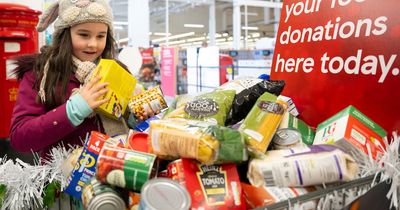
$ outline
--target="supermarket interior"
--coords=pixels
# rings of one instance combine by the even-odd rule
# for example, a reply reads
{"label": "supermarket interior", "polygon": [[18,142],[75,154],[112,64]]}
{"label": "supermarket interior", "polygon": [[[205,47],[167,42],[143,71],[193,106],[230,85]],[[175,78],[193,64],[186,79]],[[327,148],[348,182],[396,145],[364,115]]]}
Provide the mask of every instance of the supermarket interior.
{"label": "supermarket interior", "polygon": [[23,210],[27,209],[76,210],[223,210],[227,209],[362,210],[400,209],[400,57],[400,17],[399,0],[87,0],[0,0],[0,209]]}

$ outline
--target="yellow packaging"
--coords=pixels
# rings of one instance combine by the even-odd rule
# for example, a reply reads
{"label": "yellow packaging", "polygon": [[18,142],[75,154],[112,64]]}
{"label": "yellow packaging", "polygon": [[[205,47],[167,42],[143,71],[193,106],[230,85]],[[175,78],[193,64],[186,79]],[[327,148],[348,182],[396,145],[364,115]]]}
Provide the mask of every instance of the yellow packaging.
{"label": "yellow packaging", "polygon": [[208,132],[210,124],[206,122],[182,119],[168,119],[166,120],[154,120],[150,122],[149,141],[150,141],[151,151],[159,157],[168,158],[188,158],[195,159],[205,164],[213,164],[216,160],[220,145],[218,140]]}
{"label": "yellow packaging", "polygon": [[107,82],[109,83],[108,87],[109,91],[99,98],[102,99],[111,99],[96,109],[96,111],[102,113],[111,118],[120,119],[126,111],[129,99],[133,95],[134,91],[137,81],[137,79],[126,70],[118,64],[115,60],[105,59],[101,59],[95,70],[93,74],[92,79],[96,76],[101,76],[100,83]]}
{"label": "yellow packaging", "polygon": [[244,133],[248,146],[255,152],[265,153],[280,123],[286,110],[287,104],[286,102],[279,100],[275,102],[276,96],[273,95],[267,92],[260,96],[256,103],[253,107],[250,112],[244,120],[242,124],[239,129],[241,131]]}

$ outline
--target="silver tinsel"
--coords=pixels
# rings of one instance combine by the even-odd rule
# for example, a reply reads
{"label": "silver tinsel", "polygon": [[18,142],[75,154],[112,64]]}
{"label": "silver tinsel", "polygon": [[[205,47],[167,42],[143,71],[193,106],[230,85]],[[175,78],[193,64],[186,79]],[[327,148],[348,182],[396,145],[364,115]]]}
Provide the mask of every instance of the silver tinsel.
{"label": "silver tinsel", "polygon": [[[56,182],[60,183],[62,190],[66,184],[66,179],[61,170],[61,166],[63,162],[71,152],[72,148],[67,150],[65,147],[61,145],[52,149],[48,160],[42,160],[36,157],[35,163],[34,165],[30,165],[18,159],[14,160],[9,160],[5,157],[0,159],[0,183],[6,186],[7,188],[1,209],[6,210],[12,209],[15,210],[38,209],[43,207],[43,190],[45,189],[46,185],[52,182]],[[45,164],[40,164],[41,162]]]}

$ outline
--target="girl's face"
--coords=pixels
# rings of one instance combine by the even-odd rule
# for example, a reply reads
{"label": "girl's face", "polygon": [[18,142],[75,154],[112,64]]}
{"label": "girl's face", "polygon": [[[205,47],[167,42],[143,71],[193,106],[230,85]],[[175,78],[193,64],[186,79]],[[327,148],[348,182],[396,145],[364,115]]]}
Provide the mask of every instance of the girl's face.
{"label": "girl's face", "polygon": [[105,48],[106,44],[108,27],[105,23],[85,23],[79,24],[71,27],[71,32],[72,46],[73,47],[72,51],[73,55],[82,61],[95,61],[103,52]]}

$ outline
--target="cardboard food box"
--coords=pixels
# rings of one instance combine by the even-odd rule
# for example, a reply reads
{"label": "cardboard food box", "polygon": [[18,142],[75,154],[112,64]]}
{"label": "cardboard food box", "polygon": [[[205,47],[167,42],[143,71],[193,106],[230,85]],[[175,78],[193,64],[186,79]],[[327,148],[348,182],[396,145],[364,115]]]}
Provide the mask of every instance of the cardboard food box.
{"label": "cardboard food box", "polygon": [[362,157],[358,158],[360,156],[371,154],[374,159],[379,158],[379,153],[383,153],[384,147],[383,138],[387,135],[386,131],[362,113],[353,106],[348,106],[348,107],[336,114],[332,117],[318,125],[314,142],[314,144],[334,144],[353,155],[357,161],[362,160]]}
{"label": "cardboard food box", "polygon": [[96,111],[100,112],[111,118],[116,119],[120,119],[124,114],[127,108],[128,102],[130,98],[133,94],[137,81],[137,79],[126,70],[118,64],[115,60],[105,59],[101,59],[94,72],[92,78],[96,76],[100,76],[103,78],[98,82],[107,82],[109,83],[108,87],[109,91],[100,98],[105,99],[106,98],[110,100],[96,109]]}
{"label": "cardboard food box", "polygon": [[82,152],[71,174],[67,180],[67,184],[66,188],[64,192],[76,198],[81,199],[82,190],[86,183],[90,181],[91,178],[95,175],[96,169],[97,159],[102,148],[105,143],[109,137],[107,135],[94,131],[92,131],[89,138],[85,144]]}

